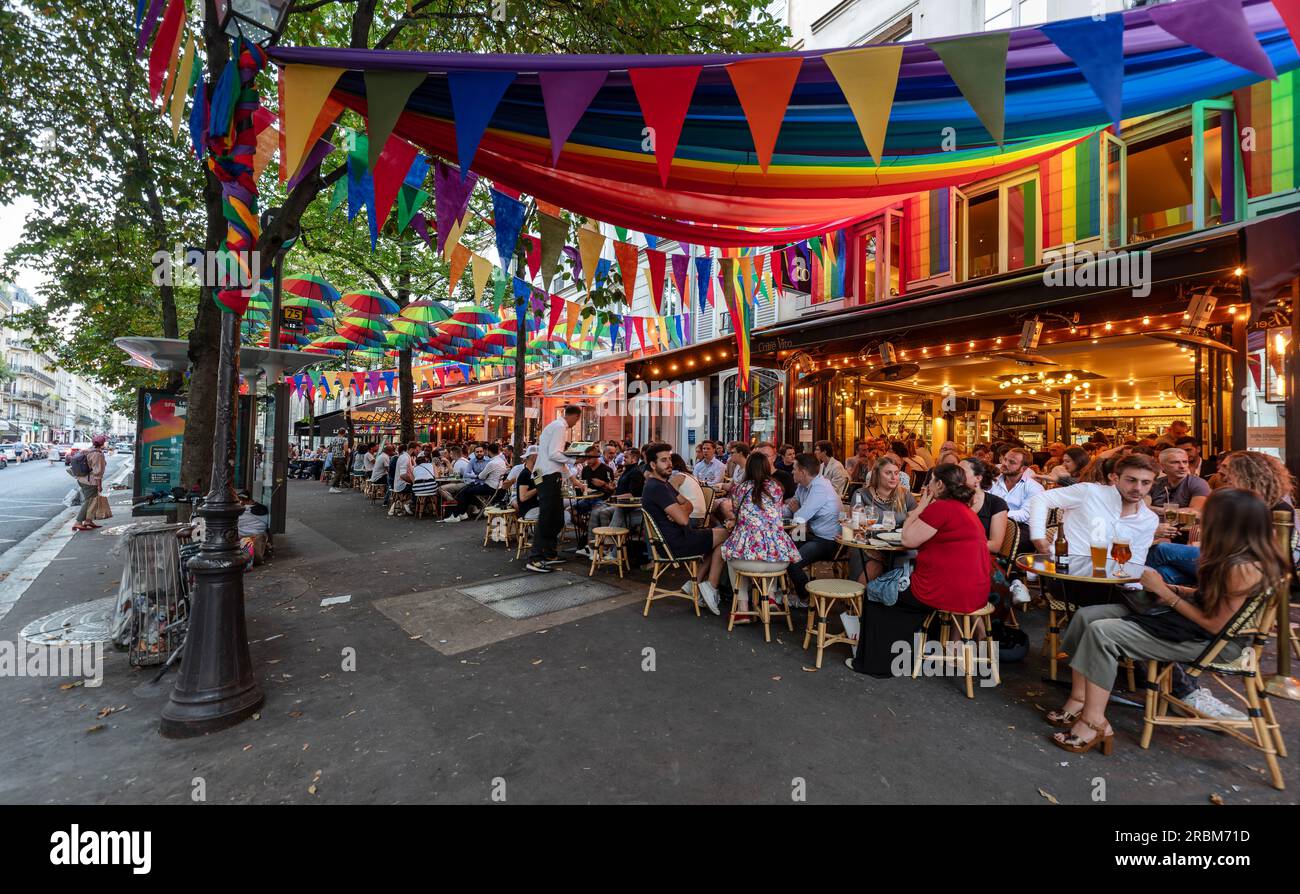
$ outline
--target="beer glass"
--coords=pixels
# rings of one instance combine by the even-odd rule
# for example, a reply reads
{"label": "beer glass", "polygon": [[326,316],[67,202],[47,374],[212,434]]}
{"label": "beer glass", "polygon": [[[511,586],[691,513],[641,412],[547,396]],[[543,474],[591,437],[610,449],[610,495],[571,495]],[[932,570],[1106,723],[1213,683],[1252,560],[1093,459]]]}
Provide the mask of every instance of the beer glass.
{"label": "beer glass", "polygon": [[1106,577],[1106,564],[1107,546],[1103,543],[1092,543],[1090,548],[1091,552],[1091,562],[1093,570],[1092,572],[1095,577]]}
{"label": "beer glass", "polygon": [[1111,556],[1118,565],[1118,571],[1121,576],[1126,575],[1125,566],[1132,557],[1129,541],[1116,538],[1113,542],[1111,548]]}
{"label": "beer glass", "polygon": [[882,512],[881,519],[881,525],[885,531],[893,531],[896,525],[895,514],[893,510],[886,510]]}

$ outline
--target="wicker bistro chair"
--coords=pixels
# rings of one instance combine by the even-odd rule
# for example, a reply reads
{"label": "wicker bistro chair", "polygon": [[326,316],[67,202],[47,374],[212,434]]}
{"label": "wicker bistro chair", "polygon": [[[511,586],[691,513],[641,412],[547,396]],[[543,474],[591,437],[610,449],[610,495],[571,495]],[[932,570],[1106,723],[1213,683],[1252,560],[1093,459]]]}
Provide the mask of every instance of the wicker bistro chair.
{"label": "wicker bistro chair", "polygon": [[525,550],[531,548],[535,528],[537,523],[535,519],[528,519],[520,517],[515,521],[516,553],[515,559],[518,560]]}
{"label": "wicker bistro chair", "polygon": [[498,537],[498,542],[504,542],[507,546],[507,550],[514,533],[516,512],[515,508],[506,508],[489,505],[484,511],[483,516],[485,526],[483,546],[487,547],[495,532],[503,536]]}
{"label": "wicker bistro chair", "polygon": [[701,485],[701,490],[704,501],[704,515],[700,525],[707,527],[714,505],[717,493],[713,487],[705,485]]}
{"label": "wicker bistro chair", "polygon": [[[733,630],[738,618],[754,618],[763,625],[765,641],[771,643],[771,618],[785,617],[789,631],[794,632],[793,615],[788,602],[794,590],[785,567],[777,570],[763,572],[731,570],[733,594],[728,621],[728,632]],[[750,581],[750,592],[751,608],[747,611],[739,611],[740,583],[744,580]],[[772,607],[778,583],[782,586],[784,595],[779,606]]]}
{"label": "wicker bistro chair", "polygon": [[[995,561],[1000,561],[1005,573],[1009,574],[1018,551],[1020,536],[1020,529],[1018,524],[1008,520],[1003,542],[997,554]],[[1018,629],[1019,624],[1014,605],[1008,598],[1006,607],[1007,613],[1006,625]]]}
{"label": "wicker bistro chair", "polygon": [[[644,527],[649,544],[652,569],[652,577],[643,612],[643,616],[647,617],[653,601],[676,596],[693,601],[696,615],[700,616],[700,594],[697,579],[700,562],[705,558],[701,555],[685,556],[675,556],[665,542],[660,531],[649,513],[642,509]],[[683,591],[657,591],[660,577],[669,569],[683,569],[688,573],[692,587],[690,596]]]}
{"label": "wicker bistro chair", "polygon": [[[1150,660],[1146,661],[1144,724],[1140,745],[1148,749],[1156,726],[1206,727],[1220,731],[1262,752],[1275,788],[1284,790],[1284,782],[1277,758],[1288,756],[1281,732],[1265,690],[1260,667],[1261,654],[1278,611],[1274,596],[1276,588],[1288,585],[1282,580],[1260,586],[1191,664],[1185,665],[1187,674],[1195,678],[1207,670],[1234,696],[1245,704],[1248,716],[1243,719],[1212,717],[1200,713],[1172,694],[1172,665]],[[1218,658],[1229,639],[1250,634],[1253,642],[1231,663]],[[1243,692],[1239,693],[1223,680],[1224,675],[1242,678]],[[1169,716],[1169,706],[1186,716]]]}
{"label": "wicker bistro chair", "polygon": [[[937,618],[941,625],[940,637],[942,660],[955,662],[962,667],[967,698],[974,699],[974,668],[982,662],[988,665],[995,685],[1000,684],[1000,676],[991,633],[991,617],[994,606],[989,602],[972,613],[964,613],[941,611],[932,611],[921,628],[917,653],[914,660],[913,678],[919,677],[924,657],[924,647],[929,626]],[[961,643],[961,652],[949,658],[947,647],[951,629],[956,630]],[[977,656],[975,644],[977,639],[981,640],[986,650],[985,656]],[[977,638],[975,628],[982,621],[982,630]]]}

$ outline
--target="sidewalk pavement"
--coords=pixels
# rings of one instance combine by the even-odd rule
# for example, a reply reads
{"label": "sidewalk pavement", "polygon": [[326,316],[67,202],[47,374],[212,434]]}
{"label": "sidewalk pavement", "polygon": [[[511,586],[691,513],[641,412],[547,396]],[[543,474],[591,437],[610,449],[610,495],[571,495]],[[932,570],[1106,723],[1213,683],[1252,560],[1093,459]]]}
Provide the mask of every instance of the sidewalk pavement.
{"label": "sidewalk pavement", "polygon": [[[0,677],[0,802],[39,803],[234,803],[556,803],[817,803],[1138,803],[1296,803],[1297,760],[1281,760],[1292,789],[1281,793],[1268,786],[1262,756],[1218,733],[1161,729],[1146,752],[1139,747],[1140,710],[1116,705],[1109,712],[1117,737],[1113,756],[1069,754],[1050,745],[1042,712],[1060,704],[1065,692],[1041,680],[1042,612],[1028,614],[1029,660],[1002,668],[1003,682],[967,700],[957,678],[870,680],[846,669],[844,645],[830,648],[820,671],[796,634],[774,627],[770,645],[755,624],[726,633],[724,618],[696,618],[685,599],[657,602],[643,619],[644,574],[621,583],[611,571],[596,572],[610,597],[530,619],[508,619],[454,589],[479,585],[502,591],[525,572],[500,543],[483,548],[483,525],[388,517],[356,492],[331,495],[319,482],[291,481],[289,531],[277,539],[277,556],[245,577],[250,652],[267,701],[256,718],[202,739],[165,740],[156,733],[166,689],[147,686],[156,670],[129,668],[125,654],[107,650],[103,686],[61,689],[67,678]],[[0,621],[0,641],[15,641],[22,627],[43,615],[116,593],[122,559],[106,554],[117,533],[112,528],[71,538]],[[1294,751],[1300,705],[1273,701]],[[116,526],[128,522],[129,507],[115,505]],[[565,570],[586,578],[587,567],[574,560]],[[322,607],[321,600],[337,595],[350,600]]]}

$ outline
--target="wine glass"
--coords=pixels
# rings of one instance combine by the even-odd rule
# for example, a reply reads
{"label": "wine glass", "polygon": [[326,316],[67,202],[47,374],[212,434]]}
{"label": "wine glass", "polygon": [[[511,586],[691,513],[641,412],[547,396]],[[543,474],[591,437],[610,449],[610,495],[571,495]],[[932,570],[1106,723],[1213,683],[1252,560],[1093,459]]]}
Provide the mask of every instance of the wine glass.
{"label": "wine glass", "polygon": [[881,515],[880,524],[885,531],[893,531],[896,524],[895,513],[891,510],[884,510]]}

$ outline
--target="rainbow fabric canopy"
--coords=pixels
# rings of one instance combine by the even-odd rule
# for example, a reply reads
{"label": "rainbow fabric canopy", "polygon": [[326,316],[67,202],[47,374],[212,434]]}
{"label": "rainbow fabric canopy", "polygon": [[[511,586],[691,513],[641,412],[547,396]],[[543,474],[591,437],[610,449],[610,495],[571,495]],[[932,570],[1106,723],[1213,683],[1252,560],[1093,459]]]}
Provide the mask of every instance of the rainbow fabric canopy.
{"label": "rainbow fabric canopy", "polygon": [[1062,149],[1113,122],[1219,96],[1300,65],[1292,33],[1300,32],[1299,0],[1183,0],[1094,19],[1077,19],[1014,31],[838,50],[753,55],[639,56],[457,54],[293,47],[275,48],[269,55],[281,68],[287,172],[292,175],[343,107],[367,117],[372,168],[393,135],[500,183],[593,218],[665,237],[717,246],[768,245],[804,238],[867,217],[892,197],[1020,168]]}

